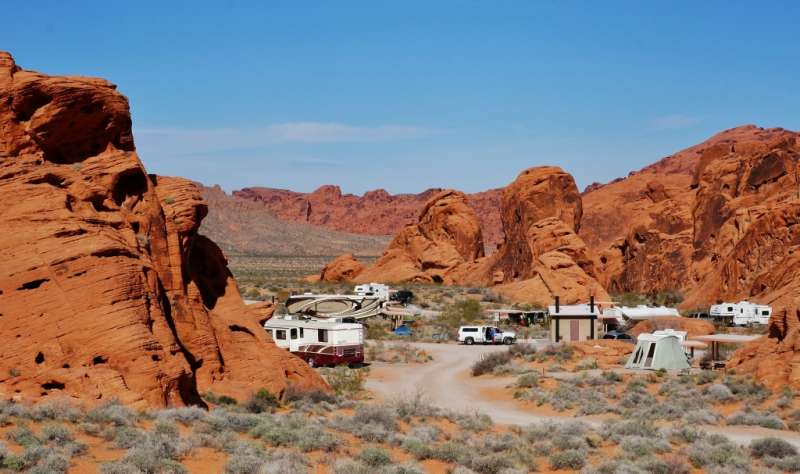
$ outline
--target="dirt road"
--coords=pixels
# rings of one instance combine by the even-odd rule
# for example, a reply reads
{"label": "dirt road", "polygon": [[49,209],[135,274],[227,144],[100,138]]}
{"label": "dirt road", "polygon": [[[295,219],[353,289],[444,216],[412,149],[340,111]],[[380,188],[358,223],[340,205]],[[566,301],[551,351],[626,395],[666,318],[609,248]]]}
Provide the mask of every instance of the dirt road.
{"label": "dirt road", "polygon": [[[486,395],[490,390],[504,387],[514,382],[514,377],[471,377],[469,372],[472,364],[488,353],[508,350],[503,346],[465,346],[454,344],[437,344],[413,343],[416,348],[423,349],[433,356],[433,360],[425,364],[393,364],[373,363],[371,374],[366,384],[367,388],[381,398],[389,399],[401,395],[412,395],[420,390],[434,405],[458,411],[477,411],[487,414],[498,424],[521,425],[545,421],[561,422],[579,420],[596,427],[602,425],[601,417],[585,416],[581,417],[559,416],[547,416],[524,410],[513,401],[500,399]],[[771,436],[782,438],[800,448],[800,435],[792,432],[754,427],[730,426],[700,426],[706,432],[723,434],[736,443],[746,444],[755,439]]]}

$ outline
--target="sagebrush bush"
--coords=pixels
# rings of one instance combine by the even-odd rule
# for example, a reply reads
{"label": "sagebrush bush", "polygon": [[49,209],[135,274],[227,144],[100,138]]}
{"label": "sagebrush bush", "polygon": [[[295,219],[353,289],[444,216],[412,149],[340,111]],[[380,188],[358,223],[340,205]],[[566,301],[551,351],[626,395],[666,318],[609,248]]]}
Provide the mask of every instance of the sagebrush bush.
{"label": "sagebrush bush", "polygon": [[112,400],[101,405],[87,412],[86,417],[90,422],[112,424],[118,426],[132,426],[137,420],[137,414],[116,400]]}
{"label": "sagebrush bush", "polygon": [[786,428],[785,423],[775,415],[770,413],[754,412],[737,412],[727,418],[727,423],[730,425],[739,425],[760,426],[766,428],[782,430]]}
{"label": "sagebrush bush", "polygon": [[750,452],[752,456],[759,458],[767,456],[775,458],[782,458],[797,455],[798,451],[797,448],[788,442],[778,438],[770,437],[755,440],[750,443]]}
{"label": "sagebrush bush", "polygon": [[585,453],[574,449],[570,449],[553,453],[549,456],[549,462],[552,469],[565,469],[578,470],[584,467],[585,463]]}
{"label": "sagebrush bush", "polygon": [[638,458],[653,454],[662,454],[671,451],[671,447],[667,441],[663,439],[655,437],[626,436],[621,439],[619,444],[621,448],[629,457]]}
{"label": "sagebrush bush", "polygon": [[344,366],[338,366],[331,369],[324,369],[320,372],[336,395],[345,396],[350,396],[355,395],[363,391],[367,376],[369,372],[369,368],[350,369]]}
{"label": "sagebrush bush", "polygon": [[764,465],[786,472],[800,472],[800,456],[795,455],[781,458],[772,457],[768,456],[763,458]]}
{"label": "sagebrush bush", "polygon": [[732,400],[734,397],[733,393],[727,385],[721,384],[712,384],[706,389],[706,393],[709,398],[713,401],[718,402],[724,402]]}
{"label": "sagebrush bush", "polygon": [[372,446],[367,446],[360,451],[359,458],[360,460],[369,466],[374,467],[379,467],[391,464],[393,460],[389,452],[381,448]]}
{"label": "sagebrush bush", "polygon": [[280,404],[277,398],[270,392],[263,388],[253,394],[244,405],[247,410],[252,413],[270,413],[275,411],[275,410]]}
{"label": "sagebrush bush", "polygon": [[484,374],[493,372],[496,367],[509,363],[512,359],[510,352],[493,352],[488,354],[484,354],[478,361],[473,364],[471,371],[473,376],[479,376]]}
{"label": "sagebrush bush", "polygon": [[519,343],[511,346],[508,350],[509,354],[513,357],[525,358],[528,356],[536,354],[537,350],[535,345],[527,343]]}

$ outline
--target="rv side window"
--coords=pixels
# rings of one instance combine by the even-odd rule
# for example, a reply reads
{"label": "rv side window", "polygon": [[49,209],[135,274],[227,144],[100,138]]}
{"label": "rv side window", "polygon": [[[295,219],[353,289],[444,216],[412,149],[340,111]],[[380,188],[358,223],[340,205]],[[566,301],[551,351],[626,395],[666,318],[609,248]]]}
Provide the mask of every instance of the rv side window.
{"label": "rv side window", "polygon": [[728,307],[727,311],[731,312],[732,310],[733,312],[733,307]]}
{"label": "rv side window", "polygon": [[762,314],[763,316],[767,316],[769,315],[769,311],[764,310],[763,312],[762,310]]}
{"label": "rv side window", "polygon": [[299,328],[299,334],[300,338],[303,338],[304,336],[304,328],[300,327],[302,328]]}
{"label": "rv side window", "polygon": [[275,338],[279,340],[285,340],[286,338],[286,331],[284,330],[280,330],[280,329],[275,331]]}
{"label": "rv side window", "polygon": [[292,328],[290,332],[290,336],[292,340],[297,339],[297,330],[296,328]]}
{"label": "rv side window", "polygon": [[318,341],[321,342],[328,342],[328,330],[323,329],[319,329],[318,332]]}

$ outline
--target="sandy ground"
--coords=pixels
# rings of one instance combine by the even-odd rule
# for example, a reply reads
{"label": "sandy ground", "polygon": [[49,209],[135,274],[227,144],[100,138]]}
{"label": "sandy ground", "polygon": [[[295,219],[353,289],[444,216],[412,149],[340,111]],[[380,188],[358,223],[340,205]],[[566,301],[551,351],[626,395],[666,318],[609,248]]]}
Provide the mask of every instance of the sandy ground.
{"label": "sandy ground", "polygon": [[[545,421],[561,422],[579,420],[596,427],[602,424],[603,417],[587,416],[577,417],[534,409],[512,399],[498,395],[502,388],[515,382],[515,377],[472,377],[469,372],[472,364],[488,353],[507,350],[506,346],[494,346],[423,343],[412,343],[416,348],[423,349],[433,356],[433,360],[424,364],[397,364],[375,363],[371,365],[371,372],[365,387],[379,398],[388,399],[398,396],[409,395],[421,392],[434,404],[444,408],[460,411],[478,411],[489,415],[496,423],[506,425],[522,425]],[[733,426],[698,426],[708,433],[723,434],[733,441],[744,445],[755,439],[772,436],[784,439],[800,448],[800,434],[794,432],[753,427]],[[534,342],[543,346],[546,342]]]}

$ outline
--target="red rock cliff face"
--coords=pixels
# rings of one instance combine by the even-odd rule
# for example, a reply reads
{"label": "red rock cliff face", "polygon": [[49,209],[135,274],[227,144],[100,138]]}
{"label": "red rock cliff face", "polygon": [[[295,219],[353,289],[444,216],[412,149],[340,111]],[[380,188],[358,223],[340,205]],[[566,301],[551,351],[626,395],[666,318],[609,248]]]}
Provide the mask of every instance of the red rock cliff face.
{"label": "red rock cliff face", "polygon": [[135,153],[127,101],[107,80],[73,77],[52,77],[18,68],[9,54],[0,52],[0,319],[0,388],[3,397],[37,398],[60,394],[91,402],[117,398],[127,403],[156,406],[202,403],[200,394],[210,390],[241,398],[261,387],[280,394],[289,382],[324,387],[324,382],[300,360],[277,348],[258,325],[256,314],[244,307],[219,247],[196,232],[207,209],[196,187],[184,179],[148,176]]}
{"label": "red rock cliff face", "polygon": [[797,134],[781,129],[762,129],[751,125],[721,132],[700,145],[692,147],[611,184],[594,188],[584,195],[584,223],[580,232],[596,259],[600,281],[612,291],[655,292],[679,289],[685,296],[684,308],[704,307],[718,300],[748,298],[777,305],[777,309],[788,308],[790,289],[798,287],[789,269],[795,267],[796,240],[794,235],[797,201]]}
{"label": "red rock cliff face", "polygon": [[[325,185],[311,193],[299,193],[286,190],[257,187],[234,191],[234,196],[262,203],[282,219],[322,226],[330,229],[359,234],[394,235],[407,225],[415,223],[424,205],[442,189],[430,189],[418,194],[404,194],[392,195],[382,189],[370,191],[361,196],[343,194],[338,186]],[[502,190],[496,189],[468,195],[467,201],[480,220],[486,243],[494,246],[502,240],[499,213]]]}

